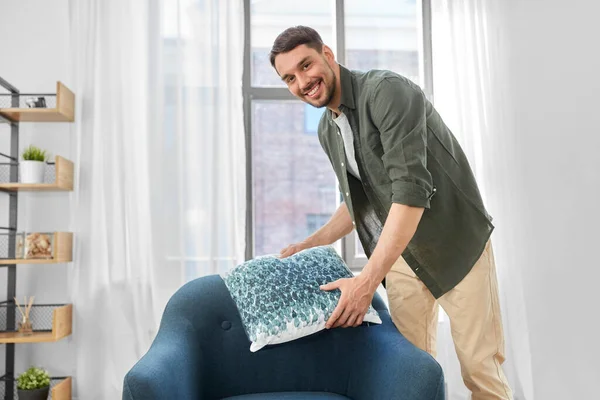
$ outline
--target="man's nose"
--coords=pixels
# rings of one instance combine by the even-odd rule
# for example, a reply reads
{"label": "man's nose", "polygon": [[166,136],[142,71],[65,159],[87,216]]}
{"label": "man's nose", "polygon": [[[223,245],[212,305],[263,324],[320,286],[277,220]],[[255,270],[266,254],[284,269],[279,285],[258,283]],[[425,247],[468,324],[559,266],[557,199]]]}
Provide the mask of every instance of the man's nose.
{"label": "man's nose", "polygon": [[300,90],[301,90],[303,94],[308,88],[308,86],[310,83],[310,79],[306,76],[303,74],[299,74],[297,78]]}

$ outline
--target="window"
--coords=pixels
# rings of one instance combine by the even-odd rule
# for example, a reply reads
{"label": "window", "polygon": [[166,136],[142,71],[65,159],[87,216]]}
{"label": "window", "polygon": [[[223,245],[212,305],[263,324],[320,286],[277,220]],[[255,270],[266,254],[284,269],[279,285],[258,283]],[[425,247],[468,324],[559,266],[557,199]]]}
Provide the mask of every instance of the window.
{"label": "window", "polygon": [[304,104],[304,129],[305,133],[310,134],[314,134],[316,135],[318,131],[318,127],[319,123],[325,109],[319,109],[312,106],[308,104]]}
{"label": "window", "polygon": [[281,101],[263,100],[252,101],[252,143],[254,210],[254,256],[276,253],[289,244],[299,242],[322,226],[321,221],[329,219],[337,207],[336,198],[336,180],[328,159],[322,149],[316,136],[306,134],[304,127],[304,103],[292,100]]}
{"label": "window", "polygon": [[306,225],[307,235],[308,235],[316,231],[326,224],[331,217],[331,214],[306,214]]}
{"label": "window", "polygon": [[311,26],[320,33],[325,43],[332,43],[333,35],[333,10],[330,2],[322,0],[303,0],[301,4],[287,1],[275,0],[250,0],[250,35],[252,64],[250,73],[251,77],[251,86],[256,87],[274,87],[287,88],[271,66],[269,60],[269,53],[274,40],[278,34],[290,26],[301,25]]}
{"label": "window", "polygon": [[[337,61],[351,69],[389,69],[405,76],[421,86],[426,93],[430,93],[430,76],[428,35],[429,27],[427,18],[428,0],[371,0],[367,2],[359,0],[305,0],[299,8],[296,3],[274,0],[245,0],[247,17],[250,23],[246,28],[247,59],[245,67],[244,88],[246,99],[247,130],[252,159],[249,184],[252,228],[248,238],[249,247],[248,258],[275,252],[288,245],[302,240],[327,222],[341,202],[335,175],[328,159],[321,147],[317,136],[318,124],[324,109],[317,109],[296,99],[288,90],[270,64],[268,55],[276,36],[291,25],[306,25],[315,28],[334,51]],[[335,245],[352,269],[359,270],[366,262],[366,256],[354,231]]]}

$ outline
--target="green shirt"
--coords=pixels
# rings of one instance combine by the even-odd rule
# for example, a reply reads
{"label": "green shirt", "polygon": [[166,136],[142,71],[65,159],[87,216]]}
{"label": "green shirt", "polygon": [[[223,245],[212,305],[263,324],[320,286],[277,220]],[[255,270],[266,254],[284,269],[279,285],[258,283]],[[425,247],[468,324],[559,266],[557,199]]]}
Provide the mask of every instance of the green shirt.
{"label": "green shirt", "polygon": [[376,70],[365,72],[351,71],[340,65],[341,91],[341,104],[339,108],[348,118],[353,133],[355,154],[361,180],[348,173],[343,139],[329,109],[321,117],[318,133],[319,140],[333,167],[340,185],[339,189],[347,206],[367,257],[374,251],[392,204],[396,203],[426,208],[415,234],[402,255],[406,262],[437,299],[450,290],[466,276],[480,256],[493,230],[492,219],[486,211],[474,176],[464,153],[455,137],[419,87],[408,79],[390,71]]}

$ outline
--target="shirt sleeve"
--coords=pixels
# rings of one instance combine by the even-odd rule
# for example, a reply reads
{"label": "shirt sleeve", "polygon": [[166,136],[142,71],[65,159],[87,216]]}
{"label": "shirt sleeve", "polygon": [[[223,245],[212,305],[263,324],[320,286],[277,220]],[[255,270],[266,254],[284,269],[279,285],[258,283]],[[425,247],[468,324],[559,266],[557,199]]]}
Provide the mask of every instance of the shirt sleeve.
{"label": "shirt sleeve", "polygon": [[383,149],[382,161],[392,183],[392,202],[410,206],[430,208],[430,199],[434,192],[432,178],[427,168],[427,136],[426,107],[424,94],[417,88],[399,78],[393,77],[386,77],[375,86],[370,99],[371,116],[374,124],[378,128]]}

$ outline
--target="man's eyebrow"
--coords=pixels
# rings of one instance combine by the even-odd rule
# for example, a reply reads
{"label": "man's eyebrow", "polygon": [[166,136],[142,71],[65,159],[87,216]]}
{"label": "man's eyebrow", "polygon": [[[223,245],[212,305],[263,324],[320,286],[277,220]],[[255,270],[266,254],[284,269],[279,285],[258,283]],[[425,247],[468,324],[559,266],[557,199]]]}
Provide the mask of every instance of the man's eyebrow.
{"label": "man's eyebrow", "polygon": [[[297,68],[298,67],[304,64],[310,57],[311,56],[306,56],[297,64]],[[282,81],[285,81],[289,76],[289,74],[284,74],[281,78]]]}

